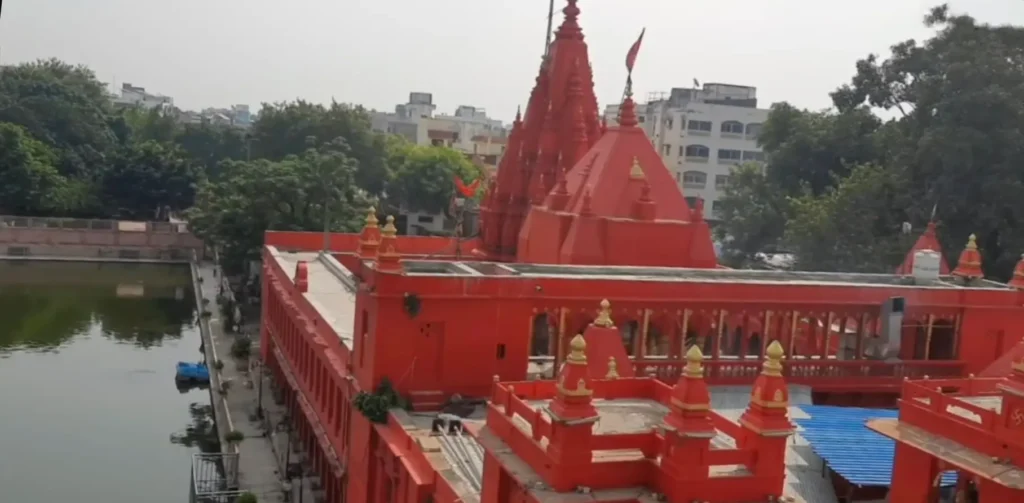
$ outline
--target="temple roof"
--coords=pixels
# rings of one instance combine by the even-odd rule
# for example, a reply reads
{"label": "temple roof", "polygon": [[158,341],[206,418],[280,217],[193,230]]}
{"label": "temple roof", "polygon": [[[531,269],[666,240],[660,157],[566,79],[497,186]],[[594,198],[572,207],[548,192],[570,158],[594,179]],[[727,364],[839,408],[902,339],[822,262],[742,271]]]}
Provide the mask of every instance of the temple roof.
{"label": "temple roof", "polygon": [[611,127],[566,175],[566,187],[571,197],[565,211],[579,214],[583,208],[586,193],[590,193],[590,210],[598,217],[629,218],[635,201],[649,188],[649,197],[656,205],[655,219],[660,220],[690,221],[690,210],[677,183],[643,130],[637,126],[634,101],[628,96],[620,108],[619,126]]}
{"label": "temple roof", "polygon": [[946,275],[950,274],[948,263],[942,253],[941,245],[937,239],[935,223],[929,222],[924,233],[921,235],[907,254],[902,264],[897,268],[896,273],[902,275],[908,275],[912,274],[914,257],[917,252],[925,250],[930,250],[938,253],[940,258],[939,265],[941,275]]}

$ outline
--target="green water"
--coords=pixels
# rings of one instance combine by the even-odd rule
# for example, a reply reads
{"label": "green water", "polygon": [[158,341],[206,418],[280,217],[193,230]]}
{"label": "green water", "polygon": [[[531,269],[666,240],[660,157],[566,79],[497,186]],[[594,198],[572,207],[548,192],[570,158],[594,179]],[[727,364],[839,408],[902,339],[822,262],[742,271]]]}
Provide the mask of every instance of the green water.
{"label": "green water", "polygon": [[199,361],[200,339],[188,267],[180,266],[130,266],[106,264],[22,263],[0,261],[0,503],[179,503],[187,501],[191,453],[196,449],[176,436],[192,423],[199,404],[209,404],[207,390],[177,390],[173,379],[176,361]]}

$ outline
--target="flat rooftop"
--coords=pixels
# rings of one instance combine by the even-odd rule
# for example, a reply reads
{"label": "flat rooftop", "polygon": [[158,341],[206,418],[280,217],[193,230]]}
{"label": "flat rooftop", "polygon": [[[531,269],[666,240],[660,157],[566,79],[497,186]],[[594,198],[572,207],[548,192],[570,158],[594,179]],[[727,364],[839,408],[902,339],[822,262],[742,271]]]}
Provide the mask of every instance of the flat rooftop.
{"label": "flat rooftop", "polygon": [[355,317],[355,307],[356,285],[352,274],[331,255],[317,252],[284,252],[268,246],[271,255],[293,282],[297,264],[301,261],[308,263],[308,289],[304,296],[336,333],[343,344],[351,351],[353,347],[353,332]]}
{"label": "flat rooftop", "polygon": [[483,479],[484,449],[474,436],[485,424],[486,408],[478,405],[472,413],[461,419],[467,433],[452,435],[447,434],[437,435],[431,433],[432,421],[438,417],[438,413],[424,413],[400,411],[393,412],[399,423],[417,444],[434,470],[448,481],[463,502],[479,502]]}
{"label": "flat rooftop", "polygon": [[695,269],[660,267],[551,265],[545,264],[518,264],[430,260],[404,260],[403,265],[408,276],[501,277],[545,278],[588,280],[623,280],[642,281],[800,285],[816,285],[958,289],[1015,290],[1004,284],[986,280],[978,280],[965,284],[960,279],[950,276],[944,276],[926,284],[919,284],[911,277],[892,274],[875,274],[717,269]]}

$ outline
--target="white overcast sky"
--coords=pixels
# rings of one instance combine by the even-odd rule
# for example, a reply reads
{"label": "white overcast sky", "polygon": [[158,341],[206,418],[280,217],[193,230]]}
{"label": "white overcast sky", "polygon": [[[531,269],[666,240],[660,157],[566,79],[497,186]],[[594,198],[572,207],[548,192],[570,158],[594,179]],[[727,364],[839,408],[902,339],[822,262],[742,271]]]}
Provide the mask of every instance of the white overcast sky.
{"label": "white overcast sky", "polygon": [[[542,52],[548,0],[2,0],[0,19],[0,63],[14,63],[48,56],[91,66],[102,81],[134,84],[174,98],[177,105],[187,109],[302,98],[323,103],[333,98],[387,111],[406,99],[409,91],[431,92],[440,112],[450,113],[460,104],[485,107],[490,115],[509,121],[518,105],[526,102]],[[625,78],[624,55],[643,27],[648,29],[634,75],[634,90],[641,99],[649,92],[690,85],[694,80],[757,86],[762,105],[784,100],[805,108],[829,107],[828,93],[853,75],[855,60],[871,53],[887,53],[889,46],[905,39],[929,36],[921,21],[926,11],[941,0],[618,0],[580,0],[581,22],[588,41],[600,106],[619,98]],[[1024,24],[1024,0],[950,0],[952,8],[988,22]],[[555,0],[559,12],[566,0]]]}

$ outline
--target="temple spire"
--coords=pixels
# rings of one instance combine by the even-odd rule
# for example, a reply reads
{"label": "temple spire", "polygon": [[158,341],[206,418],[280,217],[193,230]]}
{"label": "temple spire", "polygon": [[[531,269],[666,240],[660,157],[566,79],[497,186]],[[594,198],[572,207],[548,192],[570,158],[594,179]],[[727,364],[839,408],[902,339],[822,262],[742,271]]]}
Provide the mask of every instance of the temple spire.
{"label": "temple spire", "polygon": [[633,100],[631,91],[627,91],[626,95],[619,109],[618,122],[620,127],[625,128],[635,127],[639,124],[635,113],[635,104]]}
{"label": "temple spire", "polygon": [[983,277],[983,272],[981,266],[981,256],[976,243],[976,234],[971,234],[968,239],[968,242],[960,256],[957,266],[951,274],[965,279],[966,280],[978,279]]}
{"label": "temple spire", "polygon": [[400,254],[396,249],[397,241],[397,230],[394,224],[394,216],[388,215],[386,218],[386,223],[381,232],[379,251],[377,259],[377,269],[380,271],[401,271]]}

